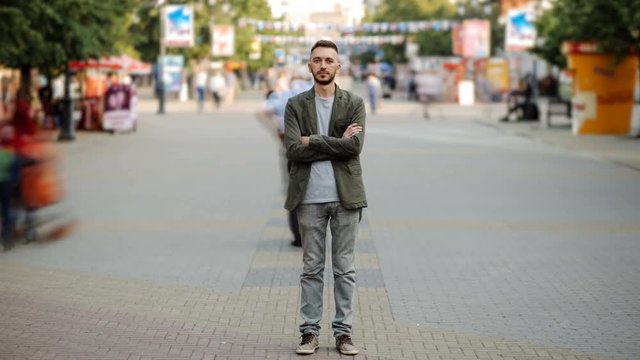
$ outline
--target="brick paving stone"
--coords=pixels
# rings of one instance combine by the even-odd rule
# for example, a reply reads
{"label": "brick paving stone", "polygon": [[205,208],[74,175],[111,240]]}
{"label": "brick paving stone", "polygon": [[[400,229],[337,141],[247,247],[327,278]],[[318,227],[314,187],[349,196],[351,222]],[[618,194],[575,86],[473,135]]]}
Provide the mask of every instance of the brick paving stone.
{"label": "brick paving stone", "polygon": [[[11,261],[13,254],[0,254],[0,358],[17,359],[119,359],[302,359],[293,353],[298,341],[299,265],[294,264],[301,251],[288,245],[285,215],[278,197],[256,240],[246,268],[234,258],[240,274],[215,275],[239,280],[240,287],[215,285],[226,281],[184,281],[180,278],[164,279],[91,271],[86,268],[69,269]],[[415,296],[404,296],[401,307],[419,310],[421,317],[428,310],[423,306],[431,296],[447,297],[440,290],[460,286],[456,280],[465,280],[469,274],[457,268],[461,263],[444,258],[437,264],[451,273],[451,277],[437,278],[438,273],[413,273],[409,270],[396,278],[383,271],[397,243],[389,242],[380,253],[377,247],[392,227],[405,227],[416,232],[458,226],[474,229],[508,232],[514,229],[565,231],[571,227],[560,224],[502,224],[475,222],[459,223],[383,220],[370,220],[367,211],[357,244],[358,285],[354,317],[354,341],[364,350],[356,357],[341,356],[335,349],[330,330],[330,319],[335,308],[332,303],[331,275],[325,291],[325,312],[322,322],[321,347],[317,353],[303,359],[378,359],[382,360],[417,359],[537,359],[606,359],[588,353],[571,351],[561,346],[547,346],[474,331],[453,331],[442,316],[441,323],[403,318],[391,302],[399,300],[388,290],[396,285]],[[452,298],[437,304],[439,313],[447,313],[461,321],[474,322],[478,318],[458,312],[457,305],[464,309],[475,305],[471,298]],[[149,229],[163,227],[151,221],[147,223],[112,223],[115,232],[124,232],[130,227]],[[532,277],[512,278],[501,276],[508,289],[520,290],[519,296],[544,296],[519,289],[513,284],[518,281],[533,281]],[[238,228],[260,222],[252,219],[235,223],[220,221],[216,225]],[[204,221],[191,224],[172,223],[165,228],[196,226],[203,228],[213,225]],[[428,252],[416,251],[416,261],[404,261],[412,271]],[[497,305],[518,308],[515,299],[497,304],[483,304],[487,308]],[[29,247],[29,251],[55,251],[55,244],[48,249]],[[590,335],[585,332],[583,349],[587,348]],[[633,227],[623,226],[621,232],[636,231]],[[635,298],[622,305],[628,310]],[[554,290],[561,291],[567,283],[559,284]],[[507,269],[513,269],[514,262],[506,262]],[[493,272],[501,267],[488,265]],[[427,259],[437,262],[436,254]]]}

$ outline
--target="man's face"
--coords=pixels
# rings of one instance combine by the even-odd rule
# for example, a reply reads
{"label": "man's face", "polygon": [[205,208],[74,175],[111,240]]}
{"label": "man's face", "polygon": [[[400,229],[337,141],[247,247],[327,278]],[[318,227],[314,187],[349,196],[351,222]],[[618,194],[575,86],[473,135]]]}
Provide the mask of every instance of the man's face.
{"label": "man's face", "polygon": [[327,85],[333,82],[334,79],[337,72],[341,67],[338,61],[338,54],[333,48],[325,47],[316,47],[311,54],[310,61],[308,65],[316,83],[323,85]]}

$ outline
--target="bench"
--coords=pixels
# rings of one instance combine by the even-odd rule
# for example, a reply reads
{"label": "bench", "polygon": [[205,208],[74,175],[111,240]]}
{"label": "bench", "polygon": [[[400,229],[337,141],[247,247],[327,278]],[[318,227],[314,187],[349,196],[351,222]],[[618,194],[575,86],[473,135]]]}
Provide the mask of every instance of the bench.
{"label": "bench", "polygon": [[571,119],[572,113],[572,105],[571,101],[558,97],[553,97],[548,100],[546,116],[546,125],[549,126],[551,125],[551,120],[552,116],[562,116]]}

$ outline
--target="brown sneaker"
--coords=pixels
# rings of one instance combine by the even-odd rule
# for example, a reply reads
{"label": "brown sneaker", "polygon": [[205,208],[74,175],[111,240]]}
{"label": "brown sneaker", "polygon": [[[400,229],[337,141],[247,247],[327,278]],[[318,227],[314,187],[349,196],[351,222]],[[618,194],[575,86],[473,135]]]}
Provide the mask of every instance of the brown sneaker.
{"label": "brown sneaker", "polygon": [[348,334],[343,334],[336,337],[336,347],[338,351],[342,354],[347,355],[356,355],[359,353],[359,349],[354,345],[351,336]]}
{"label": "brown sneaker", "polygon": [[315,350],[319,348],[318,336],[312,333],[304,333],[301,338],[302,338],[300,345],[296,348],[296,353],[302,355],[314,354]]}

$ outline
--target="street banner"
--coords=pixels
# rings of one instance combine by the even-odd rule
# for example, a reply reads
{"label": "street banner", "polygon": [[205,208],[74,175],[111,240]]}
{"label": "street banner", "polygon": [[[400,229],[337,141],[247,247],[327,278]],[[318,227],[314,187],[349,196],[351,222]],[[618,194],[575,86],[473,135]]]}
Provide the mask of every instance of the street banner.
{"label": "street banner", "polygon": [[230,56],[234,55],[235,49],[235,38],[234,27],[231,25],[212,25],[211,29],[213,41],[212,48],[212,56]]}
{"label": "street banner", "polygon": [[506,28],[505,47],[507,51],[522,51],[531,48],[535,45],[536,35],[536,31],[534,23],[534,13],[527,9],[515,9],[508,12]]}
{"label": "street banner", "polygon": [[114,84],[109,87],[105,94],[103,121],[103,128],[106,130],[130,130],[135,128],[135,123],[134,100],[133,92],[130,85],[120,84]]}
{"label": "street banner", "polygon": [[179,93],[181,89],[182,85],[182,76],[184,65],[184,57],[181,55],[167,55],[160,58],[162,62],[163,78],[165,91]]}
{"label": "street banner", "polygon": [[471,20],[464,20],[462,26],[462,56],[469,58],[485,58],[490,56],[490,22],[487,20],[481,20],[473,19]]}
{"label": "street banner", "polygon": [[256,37],[254,37],[251,42],[250,47],[249,59],[252,60],[259,60],[261,57],[261,42],[260,38]]}
{"label": "street banner", "polygon": [[164,36],[163,40],[166,47],[192,47],[194,44],[194,14],[192,5],[167,5],[164,9],[163,17],[164,23]]}

